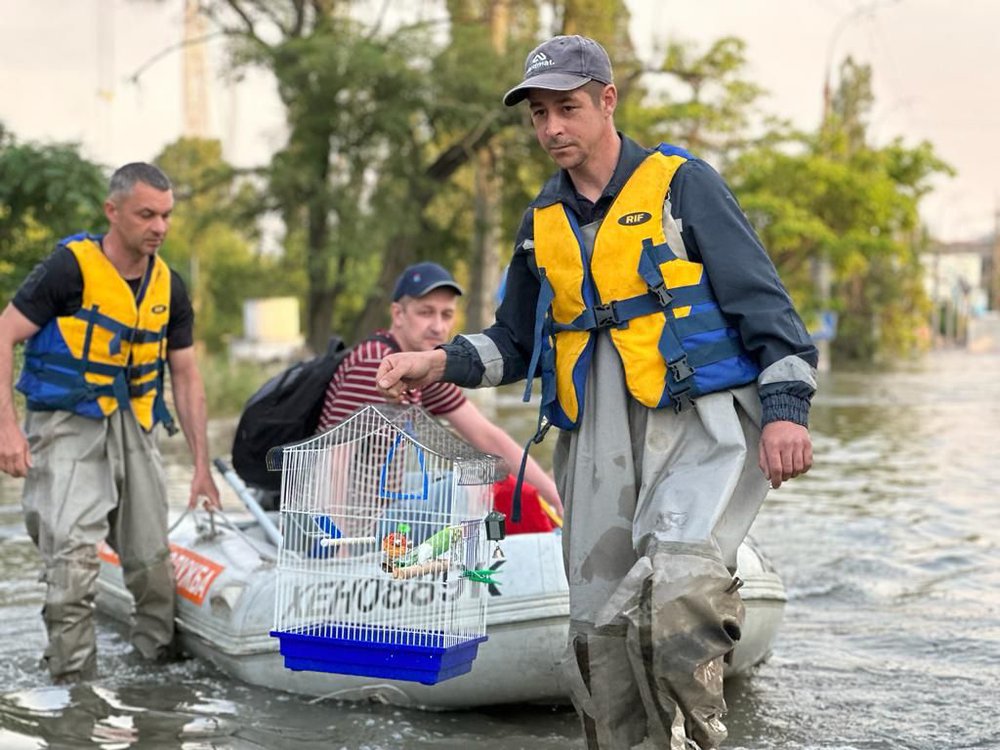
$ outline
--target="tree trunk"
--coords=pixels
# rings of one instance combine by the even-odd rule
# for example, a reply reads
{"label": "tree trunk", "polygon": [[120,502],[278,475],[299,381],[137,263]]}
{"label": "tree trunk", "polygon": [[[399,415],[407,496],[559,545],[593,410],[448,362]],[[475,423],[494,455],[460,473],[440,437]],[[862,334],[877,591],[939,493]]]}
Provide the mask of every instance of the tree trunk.
{"label": "tree trunk", "polygon": [[[501,160],[500,145],[496,143],[492,149],[488,144],[477,151],[475,165],[475,222],[466,315],[466,329],[472,331],[482,330],[493,322],[497,303],[496,294],[499,285],[501,260],[499,227],[501,210],[502,179],[497,166]],[[506,50],[509,27],[509,0],[495,0],[490,4],[489,15],[491,43],[495,51],[501,56]]]}
{"label": "tree trunk", "polygon": [[492,323],[497,301],[495,297],[500,277],[499,226],[500,179],[496,167],[494,155],[488,147],[477,152],[475,168],[475,223],[466,309],[466,328],[471,331],[479,331]]}
{"label": "tree trunk", "polygon": [[388,325],[392,290],[398,277],[407,266],[416,261],[416,252],[413,232],[403,229],[393,237],[388,246],[392,250],[382,254],[383,262],[377,283],[369,295],[364,307],[350,333],[349,342],[356,342],[369,335],[376,329]]}
{"label": "tree trunk", "polygon": [[308,275],[307,344],[318,353],[324,351],[330,330],[330,324],[336,296],[330,281],[328,244],[330,235],[328,182],[329,176],[329,136],[324,140],[316,139],[325,146],[316,149],[317,161],[313,178],[314,194],[308,199],[307,214],[307,269]]}
{"label": "tree trunk", "polygon": [[[402,227],[387,245],[387,251],[382,253],[383,264],[376,287],[369,296],[352,332],[355,338],[366,336],[375,328],[385,324],[388,319],[388,310],[393,284],[400,273],[410,264],[419,260],[416,256],[419,237],[431,231],[422,220],[412,227]],[[429,204],[438,185],[443,184],[462,166],[469,160],[469,155],[483,148],[503,126],[506,121],[499,117],[491,115],[456,142],[440,153],[433,163],[426,168],[423,180],[413,186],[410,199],[419,205]]]}

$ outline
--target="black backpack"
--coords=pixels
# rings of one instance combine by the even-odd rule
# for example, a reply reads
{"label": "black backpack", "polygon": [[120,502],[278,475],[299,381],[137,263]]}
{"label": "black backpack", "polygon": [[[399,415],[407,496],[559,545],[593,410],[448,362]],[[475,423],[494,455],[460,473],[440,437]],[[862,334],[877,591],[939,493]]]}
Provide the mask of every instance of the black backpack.
{"label": "black backpack", "polygon": [[[307,439],[315,433],[321,414],[326,390],[337,368],[351,351],[338,336],[332,336],[324,354],[295,364],[267,381],[245,404],[237,426],[232,449],[232,465],[236,472],[247,485],[275,492],[280,491],[281,472],[268,470],[266,462],[267,453],[271,448]],[[382,336],[374,336],[375,339],[395,345],[392,341]]]}

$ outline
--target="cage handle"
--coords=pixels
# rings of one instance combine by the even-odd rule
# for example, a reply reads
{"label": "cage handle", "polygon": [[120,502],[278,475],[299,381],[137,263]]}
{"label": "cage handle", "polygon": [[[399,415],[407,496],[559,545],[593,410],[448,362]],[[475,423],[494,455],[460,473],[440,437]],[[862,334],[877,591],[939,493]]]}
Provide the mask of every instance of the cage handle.
{"label": "cage handle", "polygon": [[378,496],[383,499],[400,500],[426,500],[429,495],[429,485],[428,474],[425,467],[425,461],[424,450],[418,445],[413,445],[416,451],[422,479],[422,493],[397,492],[387,489],[389,466],[392,462],[396,449],[403,440],[403,433],[397,433],[391,446],[380,473]]}

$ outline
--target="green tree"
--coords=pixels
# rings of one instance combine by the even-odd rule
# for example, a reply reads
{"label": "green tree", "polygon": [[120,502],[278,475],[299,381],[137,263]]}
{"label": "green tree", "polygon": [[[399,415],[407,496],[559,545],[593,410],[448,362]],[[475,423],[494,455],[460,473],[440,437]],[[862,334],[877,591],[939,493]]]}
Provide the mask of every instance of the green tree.
{"label": "green tree", "polygon": [[[234,67],[254,65],[273,73],[287,116],[289,139],[265,171],[269,207],[279,212],[286,226],[284,264],[301,270],[309,343],[320,348],[333,326],[350,338],[384,321],[386,296],[398,271],[415,259],[436,259],[478,279],[510,251],[495,248],[512,236],[528,202],[553,167],[536,145],[521,109],[499,106],[499,93],[518,80],[524,55],[537,43],[540,18],[552,18],[550,33],[584,33],[603,40],[614,60],[620,96],[619,125],[642,142],[673,141],[714,162],[733,184],[762,235],[794,297],[810,319],[829,306],[842,314],[837,355],[863,359],[907,348],[923,308],[916,257],[921,234],[916,210],[932,176],[947,169],[926,143],[912,149],[899,142],[878,148],[868,143],[866,119],[871,106],[870,70],[847,63],[821,128],[816,134],[799,134],[757,108],[763,89],[747,80],[744,42],[725,37],[702,51],[680,40],[668,45],[661,61],[648,70],[636,59],[628,33],[625,3],[587,0],[446,0],[441,18],[395,27],[382,17],[361,22],[360,4],[347,0],[281,1],[213,0],[206,4],[217,25],[233,40]],[[831,267],[833,301],[817,293],[816,268]],[[484,300],[489,288],[478,283],[473,296]]]}
{"label": "green tree", "polygon": [[626,122],[648,143],[669,142],[683,146],[703,158],[725,161],[727,157],[749,146],[749,135],[755,125],[756,103],[766,91],[745,78],[746,60],[746,44],[736,37],[725,37],[715,42],[702,52],[694,43],[676,40],[669,43],[658,68],[644,72],[652,94],[647,93],[643,100],[626,105]]}
{"label": "green tree", "polygon": [[[490,80],[491,97],[488,102],[489,107],[509,110],[507,122],[512,125],[500,132],[496,140],[504,157],[495,164],[502,178],[503,190],[501,201],[502,222],[499,236],[502,247],[499,255],[505,265],[511,254],[513,240],[526,208],[555,168],[550,157],[539,147],[525,105],[505,109],[500,102],[503,93],[521,80],[525,57],[542,41],[555,34],[581,34],[599,40],[611,56],[619,98],[616,123],[634,136],[629,115],[631,102],[641,101],[644,90],[641,86],[642,64],[636,54],[629,32],[630,13],[624,0],[554,0],[550,2],[529,2],[516,15],[522,25],[511,29],[510,54],[506,56],[503,81]],[[539,31],[541,12],[546,6],[552,19],[550,26]]]}
{"label": "green tree", "polygon": [[[816,324],[819,313],[828,308],[839,314],[839,329],[831,351],[835,361],[866,361],[905,354],[917,345],[917,330],[925,323],[928,311],[919,259],[924,240],[918,214],[919,200],[928,193],[933,176],[951,171],[936,155],[928,142],[907,148],[899,138],[880,148],[868,143],[866,119],[872,104],[870,69],[847,60],[841,69],[841,81],[819,133],[745,151],[736,161],[728,174],[745,210],[753,221],[808,323]],[[830,276],[829,299],[817,278],[818,269],[828,269]]]}
{"label": "green tree", "polygon": [[102,208],[107,189],[102,169],[82,156],[76,144],[47,144],[21,143],[0,124],[0,301],[9,300],[30,270],[52,250],[55,242],[63,237],[83,231],[101,232],[106,223]]}
{"label": "green tree", "polygon": [[254,219],[262,203],[260,192],[223,160],[221,145],[218,140],[182,138],[168,146],[157,156],[156,163],[171,177],[176,201],[169,234],[162,251],[163,257],[186,281],[198,319],[197,334],[210,350],[221,350],[227,337],[242,329],[242,303],[248,298],[297,294],[302,290],[302,275],[288,272],[283,259],[263,255],[257,251],[260,239]]}
{"label": "green tree", "polygon": [[383,320],[386,290],[400,270],[418,257],[449,261],[469,246],[454,242],[456,205],[444,217],[436,204],[457,172],[503,125],[494,87],[498,56],[489,44],[474,46],[475,34],[452,34],[457,48],[438,41],[433,23],[387,28],[380,18],[366,25],[350,17],[351,2],[277,2],[265,4],[241,0],[219,0],[209,5],[214,21],[232,37],[237,65],[255,65],[273,72],[286,113],[289,131],[288,142],[275,157],[268,172],[268,189],[289,230],[286,243],[297,244],[305,264],[308,287],[306,297],[308,339],[315,348],[323,345],[332,325],[349,334],[356,334]]}

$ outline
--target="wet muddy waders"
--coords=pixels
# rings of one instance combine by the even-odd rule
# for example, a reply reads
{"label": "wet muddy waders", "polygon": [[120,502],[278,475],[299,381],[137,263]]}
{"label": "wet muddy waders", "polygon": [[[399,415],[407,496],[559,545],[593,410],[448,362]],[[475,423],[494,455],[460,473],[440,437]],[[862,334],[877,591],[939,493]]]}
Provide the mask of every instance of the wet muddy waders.
{"label": "wet muddy waders", "polygon": [[715,749],[725,737],[722,662],[738,638],[744,610],[733,575],[737,552],[768,490],[757,462],[760,408],[755,384],[704,396],[678,414],[672,409],[646,409],[627,393],[621,361],[605,332],[597,335],[579,430],[560,433],[554,461],[561,496],[568,499],[564,531],[564,555],[570,587],[570,646],[563,666],[574,703],[581,716],[588,747],[615,750],[634,747]]}
{"label": "wet muddy waders", "polygon": [[137,601],[131,642],[145,659],[159,658],[172,643],[174,626],[174,584],[167,540],[167,498],[164,474],[155,434],[142,431],[129,411],[119,410],[104,419],[85,418],[65,411],[28,412],[26,429],[34,464],[26,480],[23,501],[27,528],[41,555],[46,592],[43,616],[49,639],[44,658],[53,678],[92,677],[96,672],[96,649],[93,612],[99,563],[95,545],[106,540],[120,556],[126,586]]}

